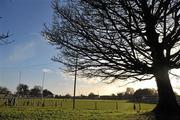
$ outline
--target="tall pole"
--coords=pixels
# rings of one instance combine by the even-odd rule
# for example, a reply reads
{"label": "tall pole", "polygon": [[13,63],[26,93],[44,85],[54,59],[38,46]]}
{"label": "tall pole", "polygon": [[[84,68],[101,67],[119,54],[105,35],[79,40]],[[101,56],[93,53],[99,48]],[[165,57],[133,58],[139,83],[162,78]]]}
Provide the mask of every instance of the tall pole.
{"label": "tall pole", "polygon": [[43,72],[43,76],[42,83],[42,92],[41,90],[42,100],[43,98],[43,90],[45,77],[45,72]]}
{"label": "tall pole", "polygon": [[76,61],[75,66],[75,73],[74,84],[74,88],[73,101],[73,109],[75,109],[75,101],[76,91],[76,87],[77,73],[77,67],[78,55],[77,55],[76,59],[75,63]]}
{"label": "tall pole", "polygon": [[21,82],[21,72],[19,72],[19,85]]}
{"label": "tall pole", "polygon": [[[21,84],[21,70],[19,73],[19,80],[18,83],[19,81],[18,86]],[[19,92],[17,92],[17,97],[19,97]]]}

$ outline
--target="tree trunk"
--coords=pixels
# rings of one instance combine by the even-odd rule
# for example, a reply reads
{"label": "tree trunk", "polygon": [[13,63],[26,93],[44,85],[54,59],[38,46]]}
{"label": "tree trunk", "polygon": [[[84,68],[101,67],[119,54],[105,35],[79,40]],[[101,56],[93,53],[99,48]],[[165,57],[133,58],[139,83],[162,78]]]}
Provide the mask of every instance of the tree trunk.
{"label": "tree trunk", "polygon": [[175,114],[180,113],[180,108],[176,100],[176,97],[173,91],[170,81],[168,71],[169,70],[165,67],[158,67],[154,72],[155,80],[156,78],[156,83],[158,88],[158,92],[159,98],[158,103],[154,110],[152,111],[159,114]]}

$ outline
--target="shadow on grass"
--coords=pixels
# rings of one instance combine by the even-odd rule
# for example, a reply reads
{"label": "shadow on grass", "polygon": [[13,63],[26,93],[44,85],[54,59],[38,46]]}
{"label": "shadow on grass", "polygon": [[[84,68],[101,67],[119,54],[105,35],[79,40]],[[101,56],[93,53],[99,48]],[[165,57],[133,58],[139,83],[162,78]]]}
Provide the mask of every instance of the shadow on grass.
{"label": "shadow on grass", "polygon": [[179,115],[175,115],[161,114],[155,114],[151,112],[147,112],[149,113],[146,113],[138,115],[137,116],[136,120],[180,120],[180,113]]}

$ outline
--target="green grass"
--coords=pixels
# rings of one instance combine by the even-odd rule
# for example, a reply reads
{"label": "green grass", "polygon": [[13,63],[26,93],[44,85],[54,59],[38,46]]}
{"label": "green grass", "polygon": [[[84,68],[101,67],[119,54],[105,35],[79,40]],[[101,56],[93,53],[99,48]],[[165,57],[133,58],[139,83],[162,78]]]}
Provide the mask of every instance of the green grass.
{"label": "green grass", "polygon": [[[44,99],[44,107],[42,107],[41,99],[33,99],[29,100],[19,99],[16,106],[12,107],[2,106],[0,108],[0,120],[52,120],[146,120],[146,117],[142,115],[133,110],[133,104],[123,100],[117,100],[119,101],[113,100],[77,100],[76,103],[76,109],[72,111],[72,100],[67,100],[63,101],[62,99]],[[151,104],[141,104],[141,113],[144,113],[152,110],[153,109],[155,105]],[[26,105],[27,101],[31,101],[30,102],[28,106]],[[36,105],[39,104],[39,106]]]}

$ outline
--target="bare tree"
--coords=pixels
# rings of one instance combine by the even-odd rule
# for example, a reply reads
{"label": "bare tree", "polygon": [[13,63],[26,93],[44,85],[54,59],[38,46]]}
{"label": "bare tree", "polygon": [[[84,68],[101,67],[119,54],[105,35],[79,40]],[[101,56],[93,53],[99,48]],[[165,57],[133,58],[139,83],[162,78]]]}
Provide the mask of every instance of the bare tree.
{"label": "bare tree", "polygon": [[53,60],[64,64],[69,72],[73,72],[75,67],[75,60],[78,53],[78,70],[80,75],[87,77],[100,77],[112,83],[115,80],[127,80],[132,79],[141,81],[146,80],[151,80],[155,77],[158,89],[159,101],[154,111],[157,113],[174,113],[180,112],[180,108],[177,103],[170,81],[169,74],[169,70],[180,68],[180,46],[179,48],[180,40],[180,0],[83,0],[71,1],[66,4],[59,5],[58,0],[53,3],[54,15],[54,19],[51,27],[45,26],[43,33],[44,37],[53,45],[57,46],[57,49],[60,51],[57,57],[54,57]]}

